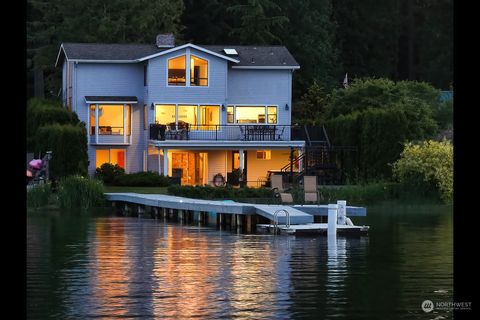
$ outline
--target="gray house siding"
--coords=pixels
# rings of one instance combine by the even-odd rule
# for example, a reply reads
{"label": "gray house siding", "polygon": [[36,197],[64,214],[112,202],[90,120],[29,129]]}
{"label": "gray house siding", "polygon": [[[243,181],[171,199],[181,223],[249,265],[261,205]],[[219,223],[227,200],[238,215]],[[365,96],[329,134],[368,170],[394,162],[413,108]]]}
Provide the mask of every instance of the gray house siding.
{"label": "gray house siding", "polygon": [[[230,68],[228,71],[228,89],[227,104],[267,104],[278,105],[278,125],[291,125],[291,100],[292,70],[260,70],[234,69]],[[287,103],[289,106],[289,110],[284,110]]]}
{"label": "gray house siding", "polygon": [[85,101],[85,96],[137,96],[138,100],[138,104],[132,105],[131,140],[131,145],[126,146],[118,145],[107,145],[97,146],[89,144],[88,148],[89,158],[90,163],[87,171],[92,175],[95,171],[95,149],[126,149],[126,172],[135,172],[143,170],[143,156],[146,145],[146,131],[143,126],[143,95],[144,91],[143,82],[143,66],[139,64],[93,64],[82,63],[76,65],[76,89],[75,100],[77,112],[80,120],[88,124],[89,118],[88,106]]}
{"label": "gray house siding", "polygon": [[66,73],[67,64],[66,59],[62,65],[62,102],[63,106],[66,106],[66,99],[67,95],[66,88],[66,80],[67,82]]}
{"label": "gray house siding", "polygon": [[[224,104],[226,100],[226,91],[228,62],[225,60],[194,49],[189,49],[184,49],[151,59],[148,66],[148,99],[146,103],[150,106],[153,103],[179,103]],[[187,50],[190,50],[190,53],[203,59],[207,59],[209,63],[208,87],[167,86],[167,77],[168,59],[186,54]],[[149,112],[149,123],[154,123],[154,112]],[[226,116],[223,112],[221,115],[221,121],[225,122]]]}

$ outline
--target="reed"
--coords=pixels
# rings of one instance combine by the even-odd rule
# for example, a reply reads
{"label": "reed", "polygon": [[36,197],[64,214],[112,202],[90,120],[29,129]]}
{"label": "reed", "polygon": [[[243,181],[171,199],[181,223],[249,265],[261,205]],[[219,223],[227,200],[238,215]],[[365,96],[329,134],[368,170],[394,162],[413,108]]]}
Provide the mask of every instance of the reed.
{"label": "reed", "polygon": [[103,183],[97,179],[89,178],[78,175],[74,175],[63,178],[59,183],[58,194],[58,200],[60,207],[65,208],[87,209],[95,207],[100,207],[105,206],[104,187]]}
{"label": "reed", "polygon": [[46,206],[49,203],[52,192],[51,191],[51,187],[49,183],[45,184],[43,184],[32,186],[31,188],[27,189],[27,207],[30,208],[37,208]]}

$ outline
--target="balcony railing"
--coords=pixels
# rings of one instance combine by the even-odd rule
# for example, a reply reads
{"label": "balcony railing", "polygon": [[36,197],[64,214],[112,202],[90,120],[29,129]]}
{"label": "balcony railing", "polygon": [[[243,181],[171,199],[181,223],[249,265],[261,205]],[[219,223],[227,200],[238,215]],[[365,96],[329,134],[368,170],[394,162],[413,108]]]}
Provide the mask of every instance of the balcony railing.
{"label": "balcony railing", "polygon": [[174,124],[168,125],[150,124],[150,140],[210,140],[215,141],[219,140],[228,141],[278,141],[305,140],[305,136],[303,132],[303,126],[287,125],[193,125],[184,123],[176,125]]}

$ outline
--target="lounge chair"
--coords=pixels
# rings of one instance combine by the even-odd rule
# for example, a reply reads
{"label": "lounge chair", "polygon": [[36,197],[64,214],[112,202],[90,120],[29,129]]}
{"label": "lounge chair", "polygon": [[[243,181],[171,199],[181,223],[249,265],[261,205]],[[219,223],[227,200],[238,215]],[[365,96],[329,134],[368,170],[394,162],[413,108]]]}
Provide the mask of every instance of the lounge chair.
{"label": "lounge chair", "polygon": [[293,203],[293,197],[291,193],[287,193],[284,191],[286,191],[283,186],[283,179],[282,175],[271,175],[270,178],[271,183],[271,187],[274,192],[280,196],[282,203]]}
{"label": "lounge chair", "polygon": [[319,201],[319,195],[317,185],[317,177],[315,176],[304,176],[304,198],[305,202],[311,202],[318,203]]}

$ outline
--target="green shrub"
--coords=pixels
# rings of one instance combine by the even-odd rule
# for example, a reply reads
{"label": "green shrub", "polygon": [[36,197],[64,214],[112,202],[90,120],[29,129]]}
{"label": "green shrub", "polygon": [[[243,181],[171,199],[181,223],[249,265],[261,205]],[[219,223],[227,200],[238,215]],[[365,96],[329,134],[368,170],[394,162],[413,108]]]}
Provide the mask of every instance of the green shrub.
{"label": "green shrub", "polygon": [[398,179],[401,183],[416,190],[428,190],[435,188],[438,192],[442,200],[446,203],[451,203],[453,200],[453,147],[450,141],[435,142],[437,141],[428,140],[417,144],[410,143],[406,144],[400,159],[393,164],[393,169],[394,177]]}
{"label": "green shrub", "polygon": [[32,151],[47,151],[37,144],[42,144],[42,137],[38,137],[37,132],[40,128],[47,125],[57,124],[68,125],[66,124],[75,125],[80,123],[77,114],[64,109],[59,101],[35,98],[28,100],[27,107],[26,121],[27,127],[27,150]]}
{"label": "green shrub", "polygon": [[48,204],[52,193],[50,183],[45,183],[47,184],[42,184],[36,185],[28,189],[27,190],[27,207],[33,208],[37,208],[45,206]]}
{"label": "green shrub", "polygon": [[100,166],[101,167],[96,168],[95,177],[103,182],[108,185],[113,185],[117,179],[125,174],[125,170],[117,164],[114,165],[110,163],[105,163]]}
{"label": "green shrub", "polygon": [[52,150],[52,158],[50,161],[50,172],[53,177],[63,177],[74,174],[86,175],[88,158],[87,151],[87,138],[85,126],[81,124],[76,125],[64,124],[66,125],[56,124],[53,124],[40,127],[37,131],[37,135],[38,141],[37,146],[38,150],[48,151]]}
{"label": "green shrub", "polygon": [[120,186],[131,186],[152,187],[165,187],[169,185],[169,181],[168,177],[161,175],[156,174],[158,173],[152,172],[137,172],[139,173],[126,174],[122,174],[114,176],[113,185]]}
{"label": "green shrub", "polygon": [[104,206],[105,204],[104,191],[104,187],[101,181],[87,177],[83,177],[79,175],[74,175],[63,178],[59,182],[58,195],[59,205],[64,208],[73,208],[88,209],[88,208]]}
{"label": "green shrub", "polygon": [[168,193],[172,195],[185,197],[199,199],[233,199],[231,200],[250,198],[272,198],[273,194],[271,190],[263,188],[251,188],[247,187],[243,188],[232,188],[231,186],[221,187],[215,187],[207,185],[203,186],[186,186],[170,185],[168,188]]}
{"label": "green shrub", "polygon": [[343,169],[347,179],[350,183],[355,182],[369,182],[387,179],[391,178],[391,168],[388,164],[397,160],[402,150],[402,143],[407,140],[408,132],[408,120],[403,111],[395,109],[388,110],[378,109],[368,109],[361,112],[356,112],[346,115],[342,115],[328,122],[326,127],[335,145],[348,145],[357,147],[357,152],[350,152],[343,162]]}

